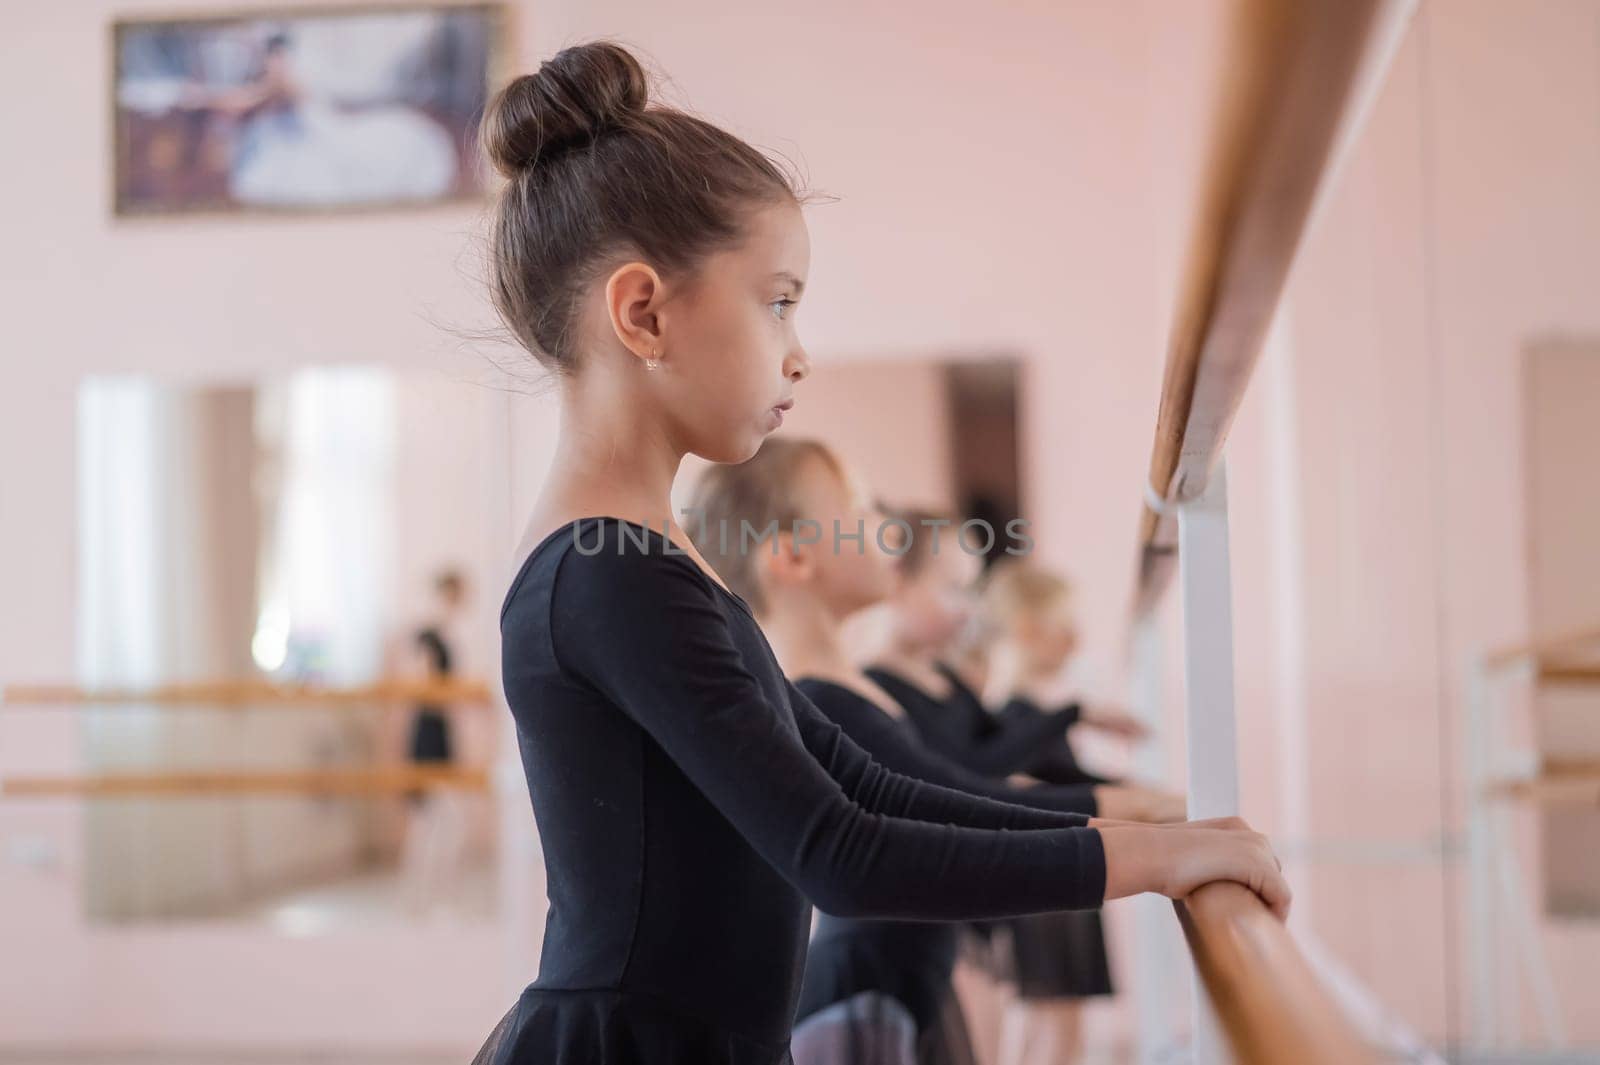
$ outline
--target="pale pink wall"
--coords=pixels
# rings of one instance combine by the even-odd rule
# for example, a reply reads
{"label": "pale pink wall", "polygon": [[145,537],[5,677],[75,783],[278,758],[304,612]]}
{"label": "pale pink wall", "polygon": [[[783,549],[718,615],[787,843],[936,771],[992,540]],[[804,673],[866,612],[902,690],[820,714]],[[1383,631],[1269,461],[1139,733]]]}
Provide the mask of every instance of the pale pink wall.
{"label": "pale pink wall", "polygon": [[[786,416],[781,436],[823,440],[854,466],[877,493],[894,502],[951,505],[953,496],[944,372],[939,361],[908,356],[889,360],[834,359],[814,366],[812,374],[797,387],[797,406]],[[687,508],[696,481],[708,464],[697,456],[686,456],[674,489],[674,505]]]}
{"label": "pale pink wall", "polygon": [[[1458,665],[1469,650],[1521,634],[1524,619],[1515,355],[1528,331],[1594,329],[1600,140],[1595,0],[1509,4],[1456,0],[1425,13],[1426,57],[1413,36],[1292,292],[1290,420],[1246,407],[1235,465],[1241,687],[1248,814],[1272,821],[1288,774],[1307,774],[1310,834],[1409,840],[1429,830],[1437,791],[1438,693],[1459,714]],[[815,359],[1003,349],[1024,356],[1026,504],[1043,554],[1076,575],[1093,659],[1109,674],[1120,666],[1140,494],[1199,125],[1211,6],[1158,3],[853,5],[839,0],[786,9],[697,1],[559,0],[523,9],[517,33],[525,59],[598,34],[617,34],[653,53],[691,103],[760,143],[800,157],[815,186],[844,198],[812,210],[813,271],[800,326]],[[306,362],[387,362],[474,374],[478,363],[437,325],[484,321],[468,238],[477,220],[468,209],[311,219],[112,222],[107,218],[107,23],[114,5],[34,3],[0,41],[0,97],[14,157],[0,214],[8,351],[0,424],[0,680],[65,678],[73,671],[73,402],[79,374],[118,367],[186,379],[250,376]],[[0,805],[0,834],[56,848],[62,864],[41,871],[0,863],[0,940],[29,964],[0,963],[0,1031],[13,1040],[463,1046],[474,1041],[533,970],[539,885],[525,796],[510,778],[502,821],[512,856],[505,927],[467,934],[346,935],[300,942],[229,930],[111,936],[82,926],[76,903],[78,813],[67,803]],[[1309,874],[1312,926],[1409,1018],[1440,1033],[1438,871],[1316,868]],[[554,415],[547,399],[511,401],[495,430],[512,446],[488,531],[506,556],[549,454]],[[76,733],[61,717],[0,719],[0,768],[73,769]],[[1305,664],[1284,677],[1283,601],[1257,550],[1280,551],[1303,582]],[[1283,692],[1303,695],[1310,763],[1262,773],[1280,749]],[[1297,495],[1269,487],[1273,450],[1294,429]],[[1420,282],[1424,248],[1436,273]],[[213,10],[188,0],[163,10]]]}

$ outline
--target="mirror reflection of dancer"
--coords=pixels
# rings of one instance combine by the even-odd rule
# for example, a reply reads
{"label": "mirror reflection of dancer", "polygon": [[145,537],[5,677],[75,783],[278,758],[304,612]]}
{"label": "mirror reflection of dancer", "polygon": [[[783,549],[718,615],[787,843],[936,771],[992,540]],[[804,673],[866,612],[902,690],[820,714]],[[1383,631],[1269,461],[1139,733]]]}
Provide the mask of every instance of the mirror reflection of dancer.
{"label": "mirror reflection of dancer", "polygon": [[[466,829],[465,795],[451,788],[434,788],[408,795],[408,815],[402,859],[403,885],[407,909],[414,914],[425,913],[439,903],[455,899],[459,884]],[[445,680],[459,673],[454,647],[460,644],[458,632],[467,604],[467,581],[459,571],[449,567],[435,577],[434,590],[437,601],[436,614],[414,632],[414,650],[425,663],[425,674],[432,680]],[[416,767],[453,766],[457,755],[449,708],[423,704],[413,711],[407,757]]]}
{"label": "mirror reflection of dancer", "polygon": [[271,206],[314,205],[436,198],[448,194],[457,176],[458,156],[447,130],[420,112],[406,105],[363,106],[358,110],[345,109],[314,91],[313,85],[296,73],[289,35],[278,31],[262,42],[259,64],[247,83],[221,88],[190,84],[179,94],[178,107],[215,112],[238,123],[229,173],[229,195],[240,203]]}

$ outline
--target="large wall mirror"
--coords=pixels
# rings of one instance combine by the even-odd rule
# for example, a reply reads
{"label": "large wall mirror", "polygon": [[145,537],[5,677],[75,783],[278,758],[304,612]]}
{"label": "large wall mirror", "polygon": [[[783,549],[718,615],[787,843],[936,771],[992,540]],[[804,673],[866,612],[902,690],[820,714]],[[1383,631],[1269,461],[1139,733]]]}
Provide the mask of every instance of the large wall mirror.
{"label": "large wall mirror", "polygon": [[[86,799],[84,903],[92,920],[108,922],[222,918],[270,921],[296,933],[367,920],[493,917],[494,901],[492,808],[481,782],[448,774],[491,764],[498,731],[489,703],[479,700],[362,698],[374,684],[482,679],[487,668],[482,596],[495,594],[485,506],[493,392],[431,375],[362,366],[323,366],[257,382],[193,385],[146,378],[94,378],[83,383],[79,403],[79,678],[89,702],[81,718],[87,779],[112,789]],[[409,769],[443,772],[425,786],[406,786]],[[215,700],[194,692],[195,685],[217,685]]]}

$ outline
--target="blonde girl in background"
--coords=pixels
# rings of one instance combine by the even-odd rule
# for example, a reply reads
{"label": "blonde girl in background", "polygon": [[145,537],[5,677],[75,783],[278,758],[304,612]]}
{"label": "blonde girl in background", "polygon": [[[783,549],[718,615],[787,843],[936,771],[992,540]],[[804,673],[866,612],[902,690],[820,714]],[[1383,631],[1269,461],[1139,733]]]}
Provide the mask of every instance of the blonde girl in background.
{"label": "blonde girl in background", "polygon": [[[1051,700],[1080,641],[1066,580],[1029,557],[1013,557],[998,561],[985,576],[982,592],[982,631],[987,635],[987,690],[1001,706],[998,716],[1014,727],[1062,715],[1134,740],[1145,735],[1139,723],[1118,709],[1069,702],[1061,706]],[[1084,1046],[1082,1000],[1112,994],[1113,988],[1102,920],[1097,912],[1043,914],[1002,922],[999,970],[1015,988],[1016,997],[1005,1009],[1000,1042],[999,1065],[1065,1065],[1080,1060]],[[1114,785],[1113,779],[1082,769],[1074,754],[1069,737],[1029,765],[1030,774],[1060,784]]]}
{"label": "blonde girl in background", "polygon": [[916,531],[896,560],[896,580],[887,602],[887,644],[865,673],[903,706],[924,743],[944,756],[976,772],[999,779],[1020,774],[1054,784],[1091,784],[1096,798],[1095,814],[1109,819],[1161,823],[1183,820],[1183,799],[1170,791],[1097,779],[1062,780],[1033,774],[1035,766],[1048,766],[1070,754],[1064,739],[1068,728],[1080,721],[1105,721],[1120,729],[1127,716],[1111,706],[1072,704],[1030,715],[1017,708],[993,713],[966,675],[988,659],[990,650],[974,653],[972,633],[984,629],[976,588],[982,571],[981,556],[961,547],[959,517],[933,508],[898,508],[889,516]]}

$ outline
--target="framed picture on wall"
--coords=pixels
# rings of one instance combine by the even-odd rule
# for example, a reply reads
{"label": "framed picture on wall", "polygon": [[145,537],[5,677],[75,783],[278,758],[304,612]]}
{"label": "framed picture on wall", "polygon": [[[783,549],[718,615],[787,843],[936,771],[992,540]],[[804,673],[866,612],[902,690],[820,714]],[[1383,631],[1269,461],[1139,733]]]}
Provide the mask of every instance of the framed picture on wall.
{"label": "framed picture on wall", "polygon": [[499,4],[435,4],[268,10],[221,17],[120,20],[113,26],[114,202],[117,215],[258,210],[329,210],[420,204],[474,198],[484,190],[484,170],[477,159],[476,132],[491,83],[503,70],[505,14]]}

